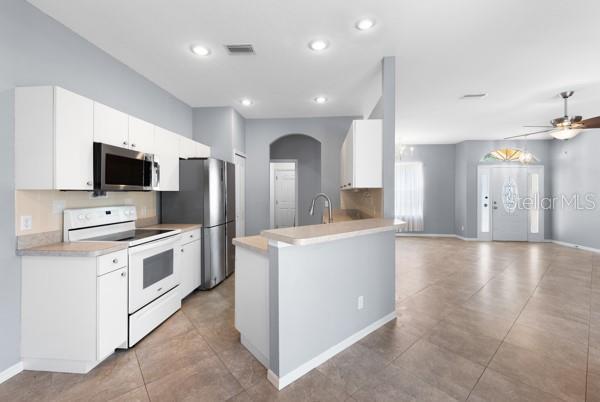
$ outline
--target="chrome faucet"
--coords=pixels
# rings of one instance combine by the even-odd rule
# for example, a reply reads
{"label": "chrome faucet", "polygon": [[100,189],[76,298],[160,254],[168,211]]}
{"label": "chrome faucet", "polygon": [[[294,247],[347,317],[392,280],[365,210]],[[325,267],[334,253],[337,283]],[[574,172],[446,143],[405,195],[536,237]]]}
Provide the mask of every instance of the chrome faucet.
{"label": "chrome faucet", "polygon": [[314,211],[315,205],[316,200],[321,197],[325,199],[325,207],[328,208],[328,212],[329,218],[328,223],[333,223],[332,214],[332,206],[330,198],[324,193],[318,193],[312,200],[311,205],[309,210],[309,214],[312,216],[314,215]]}

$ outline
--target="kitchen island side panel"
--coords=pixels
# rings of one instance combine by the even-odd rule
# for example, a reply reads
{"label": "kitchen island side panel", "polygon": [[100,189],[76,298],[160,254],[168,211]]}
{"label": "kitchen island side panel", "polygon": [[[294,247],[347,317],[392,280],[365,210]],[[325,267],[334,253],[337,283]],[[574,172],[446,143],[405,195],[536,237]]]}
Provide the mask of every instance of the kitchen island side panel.
{"label": "kitchen island side panel", "polygon": [[[372,325],[394,313],[395,309],[395,253],[394,232],[388,231],[305,246],[288,246],[270,250],[271,317],[276,319],[271,321],[271,371],[280,378]],[[359,299],[361,295],[365,305],[359,309]]]}

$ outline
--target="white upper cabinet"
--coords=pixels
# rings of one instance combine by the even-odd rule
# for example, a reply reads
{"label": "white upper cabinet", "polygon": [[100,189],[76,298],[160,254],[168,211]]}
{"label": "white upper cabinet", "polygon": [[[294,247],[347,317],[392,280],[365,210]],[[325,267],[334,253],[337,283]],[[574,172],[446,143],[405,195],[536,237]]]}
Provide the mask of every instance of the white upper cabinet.
{"label": "white upper cabinet", "polygon": [[340,162],[341,190],[361,188],[382,188],[382,124],[381,120],[354,120],[341,148]]}
{"label": "white upper cabinet", "polygon": [[210,147],[183,136],[179,136],[179,157],[183,159],[194,158],[206,158],[210,157]]}
{"label": "white upper cabinet", "polygon": [[195,157],[198,158],[209,158],[211,155],[211,151],[210,147],[204,144],[197,142],[195,144],[195,153],[196,151]]}
{"label": "white upper cabinet", "polygon": [[16,189],[92,190],[93,186],[93,156],[94,106],[92,100],[58,87],[22,87],[15,90],[15,175]]}
{"label": "white upper cabinet", "polygon": [[94,102],[94,141],[142,152],[152,153],[154,149],[154,127],[152,124],[109,107],[98,102]]}
{"label": "white upper cabinet", "polygon": [[89,189],[93,188],[93,132],[93,101],[84,97],[57,87],[55,93],[55,188],[65,190]]}
{"label": "white upper cabinet", "polygon": [[97,102],[94,102],[94,142],[98,142],[120,147],[124,147],[127,148],[129,144],[129,116],[124,113]]}
{"label": "white upper cabinet", "polygon": [[150,153],[155,153],[154,125],[142,120],[129,115],[128,119],[129,127],[129,148],[133,150],[137,150],[141,152]]}
{"label": "white upper cabinet", "polygon": [[37,87],[20,87],[15,89],[15,181],[17,190],[93,190],[93,143],[98,142],[146,153],[153,153],[160,166],[159,191],[179,191],[179,159],[210,157],[210,147],[159,127],[59,87],[41,86]]}
{"label": "white upper cabinet", "polygon": [[155,126],[155,143],[156,147],[155,158],[159,163],[160,167],[160,173],[158,191],[179,191],[179,146],[178,135],[160,127]]}

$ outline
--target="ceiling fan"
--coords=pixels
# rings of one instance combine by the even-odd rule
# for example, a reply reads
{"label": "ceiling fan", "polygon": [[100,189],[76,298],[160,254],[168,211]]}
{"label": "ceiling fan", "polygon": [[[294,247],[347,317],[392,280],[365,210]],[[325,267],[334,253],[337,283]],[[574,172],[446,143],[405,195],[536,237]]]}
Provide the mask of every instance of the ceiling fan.
{"label": "ceiling fan", "polygon": [[560,95],[564,101],[564,116],[556,118],[550,121],[550,126],[525,126],[523,127],[535,128],[533,127],[544,128],[544,130],[537,131],[513,136],[507,137],[504,139],[510,139],[522,137],[527,137],[536,134],[547,133],[556,139],[563,140],[571,139],[580,133],[584,129],[600,128],[600,116],[595,117],[583,120],[581,116],[568,116],[568,100],[574,93],[574,91],[566,91],[560,93]]}

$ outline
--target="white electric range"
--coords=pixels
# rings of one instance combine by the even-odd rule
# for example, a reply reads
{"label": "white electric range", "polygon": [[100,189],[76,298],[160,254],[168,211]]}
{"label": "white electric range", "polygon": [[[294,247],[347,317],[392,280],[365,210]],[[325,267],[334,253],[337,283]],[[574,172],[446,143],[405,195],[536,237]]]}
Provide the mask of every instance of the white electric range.
{"label": "white electric range", "polygon": [[180,255],[176,250],[180,237],[180,230],[138,229],[135,225],[137,215],[135,206],[112,206],[106,207],[79,209],[69,209],[64,211],[64,241],[105,241],[128,242],[128,292],[129,328],[128,346],[131,347],[164,321],[181,307],[181,300],[177,287],[180,283],[179,262]]}

